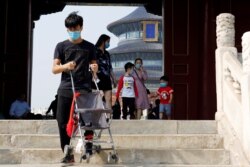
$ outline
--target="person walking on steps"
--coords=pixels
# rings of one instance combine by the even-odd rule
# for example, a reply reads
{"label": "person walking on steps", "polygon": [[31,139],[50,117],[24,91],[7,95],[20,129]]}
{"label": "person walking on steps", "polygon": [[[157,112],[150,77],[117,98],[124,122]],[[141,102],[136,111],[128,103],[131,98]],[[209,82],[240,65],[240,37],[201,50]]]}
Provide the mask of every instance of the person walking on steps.
{"label": "person walking on steps", "polygon": [[[111,109],[112,107],[112,83],[115,88],[117,84],[117,83],[115,75],[113,71],[112,65],[111,62],[111,58],[109,52],[105,49],[108,49],[110,45],[110,38],[108,35],[104,34],[102,34],[99,38],[96,43],[97,53],[96,53],[98,64],[98,68],[99,70],[97,74],[99,80],[100,80],[97,84],[100,90],[102,90],[104,95],[105,105],[106,108]],[[95,90],[96,88],[95,84],[94,83],[92,86]]]}
{"label": "person walking on steps", "polygon": [[[71,71],[75,82],[74,84],[76,91],[82,93],[91,92],[91,87],[92,75],[89,69],[90,67],[93,72],[95,78],[98,70],[98,66],[96,60],[96,50],[94,45],[81,37],[81,33],[83,29],[83,18],[76,13],[78,12],[72,12],[65,20],[65,26],[69,35],[69,39],[63,41],[58,43],[55,49],[54,56],[52,71],[55,75],[61,73],[61,80],[60,85],[57,92],[58,96],[57,113],[56,119],[57,119],[59,131],[61,146],[62,151],[65,151],[66,147],[70,142],[70,138],[67,134],[66,127],[70,114],[70,110],[73,97],[72,85],[71,80],[70,71]],[[61,161],[63,163],[70,163],[74,162],[74,158],[73,151],[67,149],[67,152],[65,156]],[[90,155],[92,152],[92,143],[87,142],[85,146],[86,150],[88,150]],[[87,135],[88,136],[93,135],[93,131],[85,131],[85,139]]]}
{"label": "person walking on steps", "polygon": [[122,110],[123,114],[122,119],[125,120],[127,119],[128,107],[129,109],[130,119],[135,119],[135,113],[134,115],[135,109],[135,97],[139,96],[138,95],[138,93],[136,83],[134,78],[131,74],[133,70],[133,66],[135,66],[131,63],[129,62],[127,63],[126,63],[124,67],[125,69],[125,74],[120,77],[118,84],[118,86],[116,95],[116,99],[119,100],[119,96],[121,91],[122,91],[121,95],[122,99]]}

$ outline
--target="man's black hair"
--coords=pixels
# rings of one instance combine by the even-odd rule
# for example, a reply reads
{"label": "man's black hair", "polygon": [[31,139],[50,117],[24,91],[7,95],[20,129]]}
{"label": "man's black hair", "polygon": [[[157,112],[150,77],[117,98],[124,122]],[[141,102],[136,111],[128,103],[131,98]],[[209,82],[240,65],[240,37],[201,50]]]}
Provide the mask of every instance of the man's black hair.
{"label": "man's black hair", "polygon": [[103,34],[99,37],[98,41],[97,41],[95,46],[98,47],[100,47],[102,43],[110,39],[110,36],[106,35],[107,34]]}
{"label": "man's black hair", "polygon": [[126,63],[124,67],[126,72],[128,72],[126,71],[130,68],[131,70],[134,66],[134,64],[130,62],[129,62],[127,63]]}
{"label": "man's black hair", "polygon": [[81,28],[83,24],[83,18],[81,16],[77,15],[77,12],[73,12],[68,15],[68,16],[65,20],[65,27],[68,28],[75,27],[79,25],[80,25]]}
{"label": "man's black hair", "polygon": [[167,81],[169,81],[169,77],[166,75],[165,75],[161,77],[160,80]]}

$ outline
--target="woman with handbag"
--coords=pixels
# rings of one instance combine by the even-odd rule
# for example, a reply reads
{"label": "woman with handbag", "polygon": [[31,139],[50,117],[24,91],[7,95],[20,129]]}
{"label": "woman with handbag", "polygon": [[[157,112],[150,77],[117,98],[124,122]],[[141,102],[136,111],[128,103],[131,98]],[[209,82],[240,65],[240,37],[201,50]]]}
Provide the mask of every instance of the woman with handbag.
{"label": "woman with handbag", "polygon": [[142,111],[150,108],[150,105],[147,93],[147,89],[145,85],[144,86],[144,81],[148,78],[146,70],[143,67],[143,62],[141,58],[136,58],[134,62],[135,66],[134,70],[133,71],[132,75],[135,79],[138,91],[138,95],[135,100],[136,101],[136,105],[137,119],[141,119]]}
{"label": "woman with handbag", "polygon": [[[103,91],[104,95],[105,103],[105,107],[107,108],[111,108],[112,106],[112,83],[115,88],[117,84],[116,78],[114,74],[111,62],[111,58],[109,52],[105,49],[109,48],[110,44],[110,38],[108,35],[104,34],[102,34],[97,41],[95,45],[97,50],[96,53],[99,69],[99,73],[98,71],[97,75],[100,81],[99,80],[98,85],[99,89]],[[92,88],[95,89],[96,89],[96,87],[94,83],[92,83]]]}

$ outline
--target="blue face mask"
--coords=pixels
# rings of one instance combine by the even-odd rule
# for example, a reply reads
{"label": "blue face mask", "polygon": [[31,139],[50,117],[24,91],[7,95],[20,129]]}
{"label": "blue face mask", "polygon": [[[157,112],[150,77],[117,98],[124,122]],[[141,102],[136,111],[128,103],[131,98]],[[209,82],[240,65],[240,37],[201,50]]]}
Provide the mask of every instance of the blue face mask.
{"label": "blue face mask", "polygon": [[106,49],[110,47],[110,43],[109,42],[105,42],[105,47]]}
{"label": "blue face mask", "polygon": [[163,83],[165,82],[161,83],[160,82],[160,87],[166,87],[167,85],[167,83]]}
{"label": "blue face mask", "polygon": [[81,31],[68,31],[69,37],[73,40],[78,40],[76,39],[80,38],[81,34]]}
{"label": "blue face mask", "polygon": [[141,66],[141,64],[136,64],[135,66],[138,70]]}

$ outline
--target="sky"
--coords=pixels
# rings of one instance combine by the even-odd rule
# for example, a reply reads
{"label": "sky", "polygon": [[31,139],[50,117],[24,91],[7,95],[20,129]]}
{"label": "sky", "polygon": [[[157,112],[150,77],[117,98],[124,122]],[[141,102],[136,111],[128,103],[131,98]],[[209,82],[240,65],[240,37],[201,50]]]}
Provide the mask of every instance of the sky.
{"label": "sky", "polygon": [[60,81],[60,74],[56,75],[52,73],[52,67],[54,51],[56,44],[68,38],[68,34],[64,25],[64,21],[68,14],[74,11],[78,11],[78,14],[82,16],[84,20],[83,27],[82,38],[91,42],[95,44],[100,35],[104,33],[111,37],[110,45],[110,49],[116,47],[118,42],[118,38],[107,30],[107,25],[115,21],[120,19],[135,10],[138,7],[132,6],[113,7],[109,6],[66,6],[62,12],[54,13],[55,14],[42,15],[39,20],[35,22],[35,27],[33,33],[33,65],[31,103],[31,109],[39,109],[48,108],[52,100],[54,100]]}

